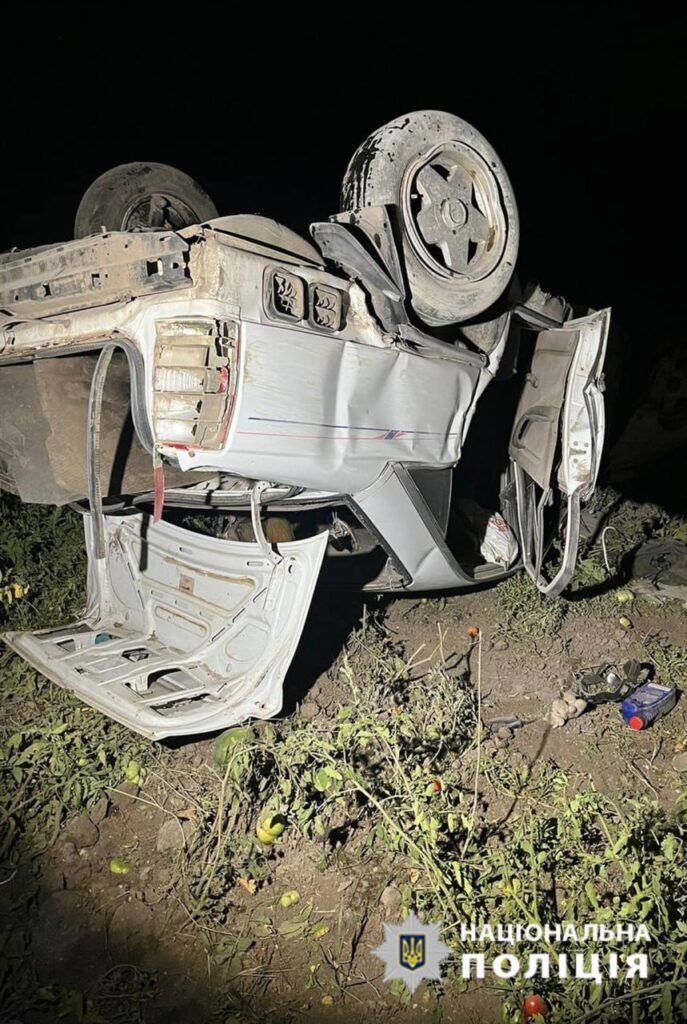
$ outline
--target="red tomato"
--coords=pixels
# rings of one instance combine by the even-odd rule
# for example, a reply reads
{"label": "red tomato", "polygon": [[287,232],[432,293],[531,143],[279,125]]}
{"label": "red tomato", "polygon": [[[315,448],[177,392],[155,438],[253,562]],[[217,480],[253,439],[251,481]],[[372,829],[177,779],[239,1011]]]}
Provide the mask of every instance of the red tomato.
{"label": "red tomato", "polygon": [[523,1008],[524,1017],[529,1018],[538,1014],[544,1016],[548,1015],[548,1007],[544,999],[537,994],[528,996],[524,1001]]}
{"label": "red tomato", "polygon": [[469,626],[467,630],[467,635],[471,638],[475,638],[478,636],[479,632],[478,628],[474,626]]}

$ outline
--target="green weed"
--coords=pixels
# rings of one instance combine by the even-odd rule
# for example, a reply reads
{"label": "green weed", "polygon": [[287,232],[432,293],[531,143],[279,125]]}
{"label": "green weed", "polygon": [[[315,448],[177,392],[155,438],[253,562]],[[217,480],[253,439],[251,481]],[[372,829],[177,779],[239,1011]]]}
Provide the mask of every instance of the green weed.
{"label": "green weed", "polygon": [[[621,809],[581,777],[569,778],[550,762],[517,771],[501,754],[483,752],[485,777],[513,798],[515,808],[505,823],[493,825],[474,813],[475,760],[469,757],[477,734],[474,674],[465,672],[466,658],[450,669],[438,648],[429,664],[412,666],[383,630],[370,621],[354,635],[338,666],[344,702],[335,720],[292,721],[256,727],[234,744],[213,798],[204,804],[204,825],[185,864],[178,888],[193,918],[217,931],[231,919],[232,894],[229,884],[240,877],[260,887],[270,880],[283,848],[319,848],[322,865],[335,860],[343,843],[350,871],[362,870],[370,863],[388,863],[403,897],[402,913],[414,908],[424,919],[444,921],[443,939],[460,955],[460,924],[646,923],[651,935],[651,984],[636,993],[632,1011],[643,1022],[666,1020],[666,1006],[674,1007],[676,1021],[684,1006],[687,894],[687,827],[683,814],[670,815],[648,801],[631,802]],[[600,985],[585,979],[551,979],[538,982],[561,1022],[593,1018],[596,1008],[603,1022],[627,1021],[626,983],[606,977]],[[282,814],[287,824],[283,838],[266,848],[254,838],[254,826],[266,811]],[[516,1021],[529,981],[499,982],[505,1021]],[[288,924],[306,942],[319,920],[310,900]],[[277,938],[281,933],[268,917],[261,917],[243,941],[247,946]],[[618,953],[622,964],[628,953],[647,950],[611,943],[600,948],[587,941],[570,953]],[[529,953],[569,951],[522,945],[513,951],[525,961]],[[504,952],[503,945],[485,949],[487,961]]]}
{"label": "green weed", "polygon": [[[378,620],[367,619],[352,637],[333,670],[340,693],[338,712],[250,725],[225,747],[224,761],[190,769],[74,700],[7,653],[1,656],[0,766],[4,779],[0,863],[5,871],[27,870],[26,854],[44,847],[64,816],[87,809],[108,787],[120,783],[131,760],[141,761],[152,798],[164,793],[192,811],[196,827],[188,849],[179,852],[171,889],[206,942],[210,960],[222,965],[234,993],[250,1020],[249,979],[242,978],[242,957],[263,943],[302,942],[313,967],[309,986],[317,987],[318,971],[330,971],[343,994],[353,985],[350,966],[341,968],[344,927],[342,905],[334,919],[323,917],[306,891],[286,920],[263,909],[235,930],[236,883],[257,894],[268,892],[283,853],[291,851],[323,867],[334,863],[351,875],[367,873],[371,864],[381,864],[402,893],[402,908],[444,924],[443,938],[459,956],[461,923],[646,923],[653,938],[649,951],[652,974],[643,989],[629,989],[624,979],[536,979],[559,1021],[659,1024],[684,1019],[687,946],[687,829],[682,806],[671,815],[646,799],[618,806],[581,777],[566,775],[552,763],[525,764],[483,746],[479,722],[479,640],[458,651],[447,650],[441,632],[434,651],[410,657]],[[83,597],[84,560],[80,521],[70,511],[30,510],[20,518],[13,501],[0,505],[0,567],[6,585],[30,586],[30,591],[0,609],[4,627],[48,626],[77,616]],[[109,976],[104,992],[86,995],[54,987],[39,989],[26,952],[0,953],[0,996],[11,1014],[90,1022],[140,1020],[154,984],[144,973]],[[546,602],[522,573],[503,582],[496,591],[508,639],[538,647],[558,642],[566,611],[564,602]],[[647,637],[648,652],[660,669],[679,681],[685,673],[684,652]],[[502,980],[496,986],[502,999],[504,1023],[518,1020],[526,982]],[[483,808],[488,785],[511,797],[511,811],[501,822],[488,822]],[[255,831],[266,815],[282,815],[284,834],[263,842]],[[572,951],[629,954],[633,949],[586,944]],[[521,957],[549,950],[524,945],[513,951]],[[453,965],[448,972],[456,988],[465,987]],[[28,885],[25,903],[13,912],[22,918],[32,894]],[[505,948],[484,949],[488,962]]]}
{"label": "green weed", "polygon": [[[0,882],[10,881],[18,872],[27,884],[0,938],[0,1002],[4,1019],[61,1020],[97,1024],[104,1021],[131,1024],[141,1020],[141,1008],[151,994],[151,979],[136,969],[109,972],[89,996],[58,985],[42,985],[34,975],[29,946],[22,948],[21,935],[34,898],[35,876],[41,869],[37,855],[47,850],[65,818],[88,811],[111,787],[123,782],[127,765],[135,760],[144,765],[152,756],[151,745],[54,685],[6,649],[0,655]],[[0,502],[0,629],[46,628],[78,619],[85,603],[86,562],[81,517],[70,510],[27,506],[6,495]]]}
{"label": "green weed", "polygon": [[549,645],[553,639],[559,636],[566,614],[566,606],[562,601],[545,599],[528,576],[523,572],[512,575],[501,582],[496,589],[497,605],[504,615],[505,621],[499,632],[508,641],[538,650],[543,645]]}

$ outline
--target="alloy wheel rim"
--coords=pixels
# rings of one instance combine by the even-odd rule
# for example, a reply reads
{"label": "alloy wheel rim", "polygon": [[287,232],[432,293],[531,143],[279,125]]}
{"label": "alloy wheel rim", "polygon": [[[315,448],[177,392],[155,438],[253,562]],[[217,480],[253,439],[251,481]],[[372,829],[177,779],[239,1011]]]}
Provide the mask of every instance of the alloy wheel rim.
{"label": "alloy wheel rim", "polygon": [[492,167],[473,149],[459,141],[439,146],[410,166],[403,185],[402,204],[407,229],[413,248],[421,262],[439,276],[474,281],[484,279],[498,267],[505,248],[507,227],[498,181]]}

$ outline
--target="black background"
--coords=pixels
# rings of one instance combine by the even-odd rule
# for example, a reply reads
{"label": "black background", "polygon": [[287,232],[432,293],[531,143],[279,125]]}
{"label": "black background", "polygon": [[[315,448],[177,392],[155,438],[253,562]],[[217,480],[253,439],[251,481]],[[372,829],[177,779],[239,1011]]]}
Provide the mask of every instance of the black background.
{"label": "black background", "polygon": [[92,180],[107,168],[130,160],[155,160],[178,166],[203,183],[222,213],[255,212],[270,216],[301,232],[338,209],[339,186],[349,158],[370,130],[412,109],[433,108],[455,112],[478,127],[501,155],[515,188],[521,216],[520,274],[584,306],[613,306],[614,319],[627,330],[623,376],[630,407],[640,398],[645,375],[660,350],[682,339],[685,260],[685,78],[687,59],[685,19],[657,6],[640,10],[580,5],[524,5],[503,14],[500,6],[400,8],[389,14],[394,33],[359,8],[339,6],[336,21],[327,21],[323,9],[200,5],[160,9],[145,17],[148,8],[76,6],[47,18],[42,7],[24,8],[20,24],[6,26],[3,47],[3,107],[0,250],[69,239],[79,199]]}
{"label": "black background", "polygon": [[155,160],[180,166],[207,187],[221,213],[260,212],[306,233],[309,222],[337,211],[339,186],[349,157],[371,129],[412,109],[433,108],[455,112],[478,127],[499,152],[512,179],[521,214],[521,265],[550,289],[596,307],[609,304],[626,327],[640,330],[643,344],[653,344],[654,328],[679,322],[684,291],[686,37],[683,20],[665,10],[525,5],[503,17],[499,5],[446,12],[442,5],[397,12],[390,20],[404,31],[391,39],[380,23],[372,28],[356,8],[340,8],[339,24],[327,26],[318,10],[265,8],[249,27],[231,6],[169,7],[151,21],[139,19],[145,9],[118,5],[110,11],[93,5],[72,9],[46,23],[43,7],[5,32],[3,47],[3,163],[0,187],[0,249],[69,239],[79,198],[93,178],[109,167],[129,160]]}

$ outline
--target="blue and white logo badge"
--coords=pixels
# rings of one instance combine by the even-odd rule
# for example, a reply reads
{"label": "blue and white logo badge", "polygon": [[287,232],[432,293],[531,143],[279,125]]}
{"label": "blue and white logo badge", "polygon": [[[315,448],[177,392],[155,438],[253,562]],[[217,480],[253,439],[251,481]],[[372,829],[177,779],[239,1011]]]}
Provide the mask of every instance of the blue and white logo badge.
{"label": "blue and white logo badge", "polygon": [[426,963],[425,950],[425,936],[420,934],[400,934],[400,940],[399,961],[402,966],[413,971],[423,967]]}
{"label": "blue and white logo badge", "polygon": [[440,966],[443,960],[451,955],[451,951],[439,938],[440,924],[423,925],[412,912],[400,926],[384,924],[385,942],[372,952],[386,964],[384,981],[402,980],[413,993],[424,979],[440,980]]}

